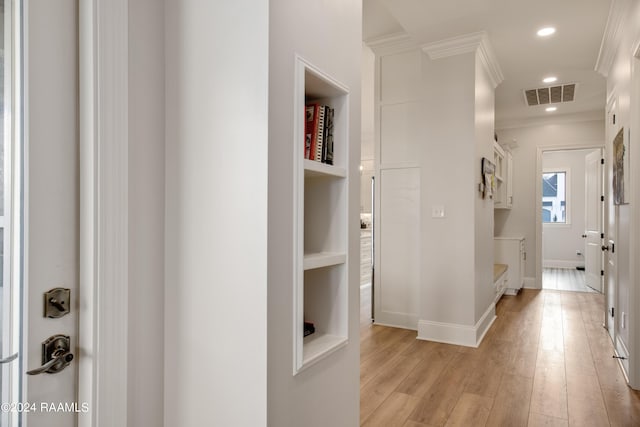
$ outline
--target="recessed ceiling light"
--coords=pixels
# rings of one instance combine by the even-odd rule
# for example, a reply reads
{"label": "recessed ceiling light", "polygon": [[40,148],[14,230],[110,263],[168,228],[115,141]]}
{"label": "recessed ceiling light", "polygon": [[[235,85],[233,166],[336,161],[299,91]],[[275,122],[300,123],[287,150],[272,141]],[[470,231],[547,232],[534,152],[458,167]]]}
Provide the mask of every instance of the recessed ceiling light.
{"label": "recessed ceiling light", "polygon": [[547,107],[545,110],[545,111],[550,112],[556,111],[557,109],[557,107]]}
{"label": "recessed ceiling light", "polygon": [[544,84],[545,83],[552,83],[556,81],[557,81],[557,77],[553,76],[550,76],[543,79]]}
{"label": "recessed ceiling light", "polygon": [[541,37],[543,37],[551,35],[555,33],[556,31],[557,30],[553,27],[546,27],[537,31],[537,35]]}

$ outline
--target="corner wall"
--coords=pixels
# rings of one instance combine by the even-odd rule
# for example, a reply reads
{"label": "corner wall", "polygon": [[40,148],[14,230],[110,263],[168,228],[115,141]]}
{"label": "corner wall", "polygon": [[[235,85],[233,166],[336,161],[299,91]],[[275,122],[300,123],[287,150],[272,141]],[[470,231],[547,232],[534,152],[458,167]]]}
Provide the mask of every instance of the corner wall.
{"label": "corner wall", "polygon": [[[359,254],[360,237],[359,218],[360,180],[358,166],[360,162],[360,95],[362,39],[362,3],[355,0],[327,0],[320,2],[309,0],[271,0],[269,4],[269,95],[268,254],[268,425],[282,427],[296,427],[357,426],[359,422]],[[348,246],[347,261],[349,269],[348,286],[348,345],[340,349],[294,376],[293,371],[293,352],[294,223],[294,144],[302,143],[294,138],[294,117],[298,116],[294,110],[294,71],[296,54],[349,88],[349,131]]]}

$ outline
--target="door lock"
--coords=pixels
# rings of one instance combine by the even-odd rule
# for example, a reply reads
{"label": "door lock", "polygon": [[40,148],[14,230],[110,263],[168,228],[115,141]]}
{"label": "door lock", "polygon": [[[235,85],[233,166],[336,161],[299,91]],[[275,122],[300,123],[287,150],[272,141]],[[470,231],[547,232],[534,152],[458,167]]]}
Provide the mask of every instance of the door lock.
{"label": "door lock", "polygon": [[44,316],[50,318],[59,318],[69,313],[70,311],[70,289],[62,288],[55,288],[44,293]]}
{"label": "door lock", "polygon": [[27,371],[27,375],[37,375],[43,373],[58,373],[68,366],[74,358],[70,348],[70,337],[65,335],[58,334],[50,337],[42,343],[42,366],[33,370]]}

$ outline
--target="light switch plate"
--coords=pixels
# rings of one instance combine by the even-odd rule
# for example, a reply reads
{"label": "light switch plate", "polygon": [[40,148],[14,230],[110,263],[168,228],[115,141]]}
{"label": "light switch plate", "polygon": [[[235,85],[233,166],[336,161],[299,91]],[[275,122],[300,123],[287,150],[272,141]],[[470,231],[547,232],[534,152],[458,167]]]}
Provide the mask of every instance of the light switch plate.
{"label": "light switch plate", "polygon": [[432,209],[432,218],[438,218],[440,219],[445,217],[445,207],[443,206],[433,206]]}

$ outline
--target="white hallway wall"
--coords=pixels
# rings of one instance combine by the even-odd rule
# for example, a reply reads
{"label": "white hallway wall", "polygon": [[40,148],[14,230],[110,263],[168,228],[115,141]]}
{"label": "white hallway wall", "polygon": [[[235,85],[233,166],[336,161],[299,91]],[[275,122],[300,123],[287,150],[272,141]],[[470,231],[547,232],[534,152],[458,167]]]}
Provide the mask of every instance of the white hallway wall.
{"label": "white hallway wall", "polygon": [[580,265],[584,265],[584,256],[575,254],[577,250],[584,254],[584,239],[581,237],[585,230],[585,157],[594,150],[568,150],[564,151],[548,151],[543,154],[543,170],[550,170],[559,171],[568,169],[570,175],[568,208],[570,217],[567,224],[543,224],[543,266],[575,268]]}
{"label": "white hallway wall", "polygon": [[524,277],[535,278],[536,254],[536,218],[539,214],[536,209],[536,165],[537,151],[539,147],[552,148],[604,145],[604,113],[596,112],[588,115],[564,117],[559,116],[547,121],[534,121],[507,128],[498,128],[497,133],[500,142],[506,142],[517,141],[517,147],[512,150],[514,166],[513,175],[513,187],[514,197],[512,210],[495,210],[495,236],[501,236],[524,235],[526,242],[527,261]]}
{"label": "white hallway wall", "polygon": [[[619,30],[617,48],[608,69],[599,71],[607,73],[607,96],[609,100],[617,102],[617,117],[616,126],[631,130],[630,153],[631,192],[629,204],[609,207],[609,216],[616,219],[617,224],[607,230],[609,238],[615,239],[617,258],[617,298],[613,303],[617,313],[627,312],[629,321],[624,328],[621,322],[622,316],[615,316],[616,348],[623,355],[629,350],[632,354],[627,365],[630,384],[636,389],[640,388],[640,292],[637,285],[640,278],[640,267],[637,262],[640,252],[640,188],[637,171],[640,167],[640,150],[635,149],[640,143],[638,136],[640,127],[640,59],[633,57],[640,45],[640,1],[616,1],[625,10],[621,15],[620,26],[613,26]],[[606,150],[610,159],[612,155],[612,141],[615,134],[609,131]],[[609,186],[611,186],[612,167],[610,163],[607,168]],[[614,129],[613,123],[607,121],[607,129]],[[630,134],[625,129],[625,139]],[[633,78],[637,79],[634,87]]]}

